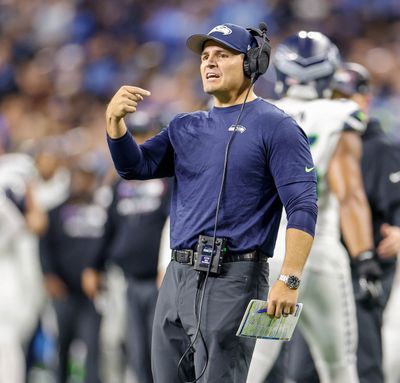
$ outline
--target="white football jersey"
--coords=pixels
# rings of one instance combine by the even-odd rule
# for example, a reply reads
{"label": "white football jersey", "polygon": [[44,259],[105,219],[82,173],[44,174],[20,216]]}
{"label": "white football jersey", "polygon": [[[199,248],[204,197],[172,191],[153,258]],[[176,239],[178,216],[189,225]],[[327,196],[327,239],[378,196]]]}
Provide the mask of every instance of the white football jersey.
{"label": "white football jersey", "polygon": [[347,127],[355,130],[361,133],[365,130],[365,124],[355,117],[359,109],[356,103],[352,101],[343,99],[339,100],[320,99],[306,100],[286,97],[276,101],[272,101],[275,105],[294,118],[307,135],[309,140],[312,155],[317,173],[318,184],[317,188],[318,192],[318,217],[316,229],[316,235],[333,235],[339,238],[340,234],[339,217],[339,208],[338,203],[334,194],[330,192],[327,180],[327,174],[330,162],[344,128]]}

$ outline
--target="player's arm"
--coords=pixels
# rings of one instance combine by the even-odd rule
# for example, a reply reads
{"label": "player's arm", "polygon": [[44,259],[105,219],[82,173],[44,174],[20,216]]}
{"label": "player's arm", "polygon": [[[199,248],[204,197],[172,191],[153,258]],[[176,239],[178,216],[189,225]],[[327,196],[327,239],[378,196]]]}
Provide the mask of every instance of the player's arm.
{"label": "player's arm", "polygon": [[373,240],[371,218],[371,213],[365,193],[362,178],[360,163],[362,152],[362,145],[360,136],[356,132],[344,131],[340,139],[337,148],[330,163],[328,173],[328,180],[331,190],[336,194],[340,207],[340,214],[342,234],[347,248],[351,256],[355,258],[364,252],[373,249]]}
{"label": "player's arm", "polygon": [[26,209],[24,213],[27,226],[31,232],[39,236],[45,232],[47,228],[48,222],[48,216],[44,210],[40,207],[35,198],[32,184],[27,184],[25,203]]}

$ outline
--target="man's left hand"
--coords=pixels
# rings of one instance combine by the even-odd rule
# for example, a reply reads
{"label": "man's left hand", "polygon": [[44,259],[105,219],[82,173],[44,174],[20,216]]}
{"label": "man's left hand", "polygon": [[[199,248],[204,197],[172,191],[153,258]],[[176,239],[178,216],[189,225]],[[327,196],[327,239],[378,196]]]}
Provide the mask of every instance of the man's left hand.
{"label": "man's left hand", "polygon": [[281,315],[286,316],[295,312],[296,305],[298,298],[298,290],[290,289],[284,282],[277,280],[273,285],[270,291],[268,298],[267,314],[272,317],[273,316],[280,319]]}

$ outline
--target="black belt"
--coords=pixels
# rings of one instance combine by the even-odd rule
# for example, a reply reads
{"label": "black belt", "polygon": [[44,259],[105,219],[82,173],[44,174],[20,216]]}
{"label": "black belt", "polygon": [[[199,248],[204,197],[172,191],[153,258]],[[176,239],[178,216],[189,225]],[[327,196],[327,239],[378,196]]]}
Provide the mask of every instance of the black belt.
{"label": "black belt", "polygon": [[[223,263],[236,262],[242,261],[259,262],[267,262],[269,257],[257,251],[252,251],[252,252],[237,254],[227,254],[223,256]],[[194,261],[197,257],[197,252],[190,249],[173,249],[171,255],[171,260],[175,261],[182,264],[186,264],[193,265]]]}

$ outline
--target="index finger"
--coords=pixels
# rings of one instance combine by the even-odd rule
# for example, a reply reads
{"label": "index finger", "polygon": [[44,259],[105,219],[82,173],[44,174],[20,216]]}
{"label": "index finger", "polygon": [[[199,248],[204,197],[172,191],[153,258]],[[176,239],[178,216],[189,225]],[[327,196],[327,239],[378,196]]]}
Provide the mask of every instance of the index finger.
{"label": "index finger", "polygon": [[276,306],[274,302],[268,302],[267,307],[267,315],[271,317],[275,316],[275,314]]}
{"label": "index finger", "polygon": [[145,89],[139,87],[131,86],[126,85],[125,87],[124,85],[124,89],[126,89],[129,93],[134,94],[139,94],[145,96],[150,96],[151,94],[151,92]]}

